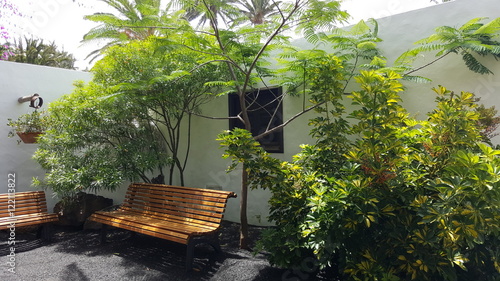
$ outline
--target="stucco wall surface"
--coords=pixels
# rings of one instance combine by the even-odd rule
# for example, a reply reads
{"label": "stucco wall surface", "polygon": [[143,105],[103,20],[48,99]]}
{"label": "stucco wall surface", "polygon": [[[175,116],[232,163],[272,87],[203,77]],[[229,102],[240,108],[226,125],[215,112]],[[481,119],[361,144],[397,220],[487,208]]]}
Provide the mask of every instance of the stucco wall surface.
{"label": "stucco wall surface", "polygon": [[[31,158],[37,147],[37,144],[17,144],[18,136],[8,138],[9,126],[7,126],[8,118],[16,119],[20,115],[31,112],[35,109],[29,107],[29,103],[19,103],[17,98],[38,93],[43,100],[43,104],[41,109],[46,109],[49,103],[65,94],[71,93],[73,88],[73,82],[79,80],[88,81],[92,78],[90,73],[43,66],[39,66],[12,62],[0,61],[0,151],[1,155],[0,160],[0,193],[6,193],[8,185],[8,173],[15,173],[15,187],[17,191],[37,190],[31,186],[32,177],[42,177],[44,173],[41,167]],[[48,207],[51,211],[57,199],[52,197],[52,192],[47,190]]]}

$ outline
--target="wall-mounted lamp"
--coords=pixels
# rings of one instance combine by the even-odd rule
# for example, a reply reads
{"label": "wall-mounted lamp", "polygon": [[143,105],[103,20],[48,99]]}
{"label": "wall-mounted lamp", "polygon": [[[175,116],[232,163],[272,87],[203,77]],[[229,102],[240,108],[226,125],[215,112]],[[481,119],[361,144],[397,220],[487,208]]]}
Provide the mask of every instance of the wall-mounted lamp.
{"label": "wall-mounted lamp", "polygon": [[18,100],[19,103],[30,102],[30,103],[29,107],[33,107],[33,108],[37,109],[41,108],[43,104],[43,99],[38,95],[40,94],[35,93],[34,95],[21,97]]}

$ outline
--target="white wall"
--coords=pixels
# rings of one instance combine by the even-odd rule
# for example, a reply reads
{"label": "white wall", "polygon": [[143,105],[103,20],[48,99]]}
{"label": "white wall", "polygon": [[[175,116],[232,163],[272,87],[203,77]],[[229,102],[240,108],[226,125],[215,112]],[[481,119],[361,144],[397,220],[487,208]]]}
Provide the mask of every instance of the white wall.
{"label": "white wall", "polygon": [[[71,93],[73,88],[73,82],[77,80],[89,81],[91,78],[91,73],[42,66],[2,61],[0,61],[0,149],[1,153],[0,162],[0,193],[7,193],[7,177],[8,173],[16,173],[16,190],[20,191],[37,190],[31,186],[32,177],[43,176],[44,172],[41,168],[32,158],[32,156],[37,147],[37,144],[17,144],[18,137],[8,138],[8,134],[10,127],[6,125],[8,118],[16,119],[20,115],[33,111],[33,108],[28,107],[29,103],[19,103],[18,98],[24,96],[31,95],[37,92],[43,99],[44,103],[41,109],[46,109],[49,103],[63,95]],[[48,207],[50,211],[58,200],[52,197],[52,192],[47,190]]]}
{"label": "white wall", "polygon": [[[425,38],[434,33],[434,29],[439,26],[449,26],[457,28],[474,18],[488,17],[484,22],[500,17],[500,8],[498,0],[457,0],[455,1],[378,20],[380,27],[380,37],[384,39],[380,46],[389,60],[390,64],[403,52],[412,47],[415,41]],[[450,54],[444,59],[424,69],[412,74],[428,77],[433,81],[429,84],[404,83],[409,88],[403,96],[406,107],[421,118],[425,118],[426,113],[434,108],[434,93],[431,88],[442,85],[449,89],[457,92],[468,91],[475,93],[487,107],[495,105],[500,111],[500,62],[491,57],[481,58],[484,63],[493,71],[495,75],[483,75],[477,74],[467,69],[460,55]],[[437,57],[430,53],[421,57],[414,65],[415,67],[424,65],[432,61]]]}

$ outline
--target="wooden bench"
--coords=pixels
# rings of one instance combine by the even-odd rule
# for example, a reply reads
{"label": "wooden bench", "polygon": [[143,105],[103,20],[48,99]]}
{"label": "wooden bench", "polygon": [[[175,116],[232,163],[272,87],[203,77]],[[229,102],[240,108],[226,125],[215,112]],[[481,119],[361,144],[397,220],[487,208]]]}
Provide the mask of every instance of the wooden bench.
{"label": "wooden bench", "polygon": [[186,262],[186,270],[192,269],[194,247],[200,243],[209,243],[217,252],[221,251],[218,239],[218,231],[221,225],[227,201],[230,197],[237,197],[234,192],[156,184],[134,183],[129,186],[123,203],[117,210],[109,212],[99,211],[90,216],[90,220],[103,224],[101,235],[101,243],[105,242],[107,225],[133,231],[187,245]]}
{"label": "wooden bench", "polygon": [[13,232],[15,228],[36,225],[42,225],[38,232],[37,236],[46,239],[50,239],[50,230],[49,228],[52,222],[58,221],[58,215],[54,213],[47,213],[47,207],[45,193],[44,191],[30,191],[26,192],[6,193],[0,195],[0,230],[10,229]]}

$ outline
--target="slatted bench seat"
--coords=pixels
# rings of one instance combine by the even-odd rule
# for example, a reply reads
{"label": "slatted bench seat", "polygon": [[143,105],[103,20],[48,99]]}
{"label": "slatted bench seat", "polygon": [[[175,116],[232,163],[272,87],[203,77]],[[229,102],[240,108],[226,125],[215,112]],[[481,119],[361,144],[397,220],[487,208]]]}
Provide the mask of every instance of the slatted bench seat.
{"label": "slatted bench seat", "polygon": [[89,219],[103,224],[101,235],[101,243],[105,243],[106,235],[106,226],[112,226],[168,240],[187,245],[186,262],[186,270],[192,269],[194,246],[200,243],[209,243],[217,252],[221,251],[218,239],[218,234],[228,198],[236,197],[235,192],[165,185],[161,184],[134,183],[129,186],[123,203],[116,211],[97,211]]}
{"label": "slatted bench seat", "polygon": [[27,226],[38,225],[42,225],[42,227],[38,233],[38,237],[42,236],[45,239],[50,239],[50,233],[49,228],[52,223],[58,221],[58,215],[54,213],[47,213],[47,207],[45,193],[44,191],[26,191],[28,192],[5,193],[0,195],[0,230],[10,229]]}

